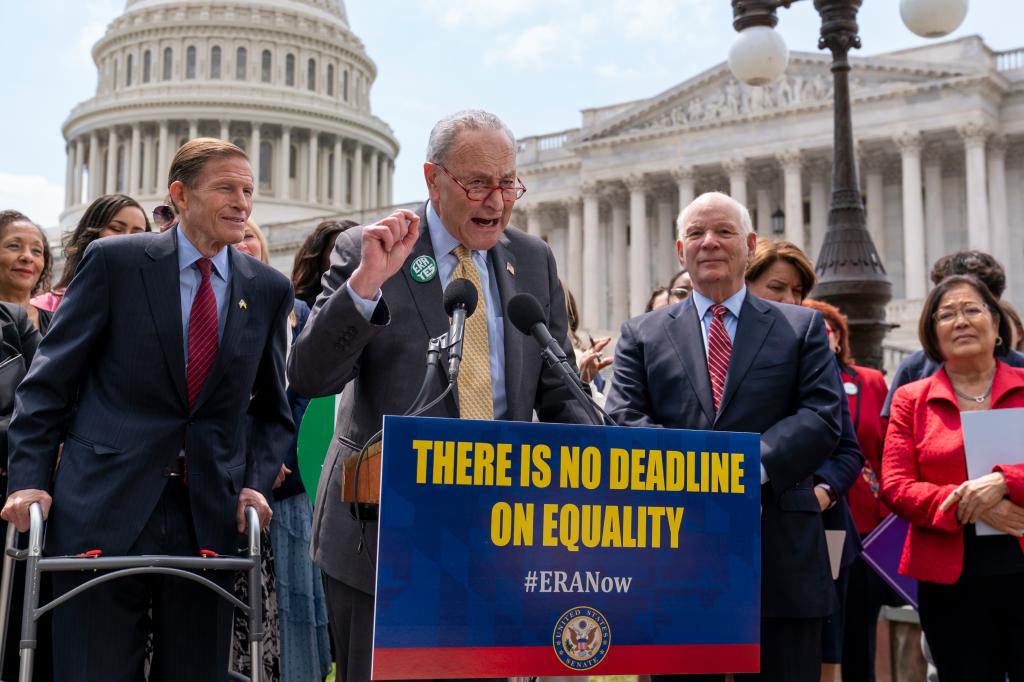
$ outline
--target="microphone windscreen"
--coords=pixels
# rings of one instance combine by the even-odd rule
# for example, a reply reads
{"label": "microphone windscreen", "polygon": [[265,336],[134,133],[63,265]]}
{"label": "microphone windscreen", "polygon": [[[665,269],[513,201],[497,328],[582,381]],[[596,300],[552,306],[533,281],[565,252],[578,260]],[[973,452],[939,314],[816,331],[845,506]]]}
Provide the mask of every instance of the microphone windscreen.
{"label": "microphone windscreen", "polygon": [[478,302],[478,294],[476,286],[471,282],[464,278],[458,278],[452,280],[444,291],[443,298],[443,304],[446,314],[451,317],[456,307],[463,306],[466,311],[466,317],[471,316],[475,310]]}
{"label": "microphone windscreen", "polygon": [[534,296],[528,293],[519,293],[510,298],[507,308],[507,313],[514,326],[525,335],[530,335],[532,327],[539,322],[547,324],[542,306]]}

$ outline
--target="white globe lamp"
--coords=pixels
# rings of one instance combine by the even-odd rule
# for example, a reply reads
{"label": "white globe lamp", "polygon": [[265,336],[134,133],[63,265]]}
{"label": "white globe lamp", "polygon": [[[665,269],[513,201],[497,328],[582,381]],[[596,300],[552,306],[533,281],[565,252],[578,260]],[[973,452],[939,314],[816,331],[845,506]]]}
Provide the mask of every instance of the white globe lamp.
{"label": "white globe lamp", "polygon": [[761,86],[773,82],[783,74],[788,63],[788,49],[782,37],[771,26],[755,25],[740,31],[737,38],[730,49],[728,62],[733,75],[739,80],[753,86]]}
{"label": "white globe lamp", "polygon": [[945,36],[951,33],[960,26],[964,19],[968,10],[968,0],[900,0],[900,11],[902,19],[909,30],[918,35],[927,38],[936,38]]}

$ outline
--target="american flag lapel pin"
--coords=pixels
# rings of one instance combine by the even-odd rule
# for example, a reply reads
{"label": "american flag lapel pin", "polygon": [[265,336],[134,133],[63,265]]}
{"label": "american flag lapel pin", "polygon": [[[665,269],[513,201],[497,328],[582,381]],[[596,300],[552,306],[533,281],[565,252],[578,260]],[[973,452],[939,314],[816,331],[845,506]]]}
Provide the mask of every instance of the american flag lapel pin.
{"label": "american flag lapel pin", "polygon": [[515,269],[512,263],[510,262],[506,262],[506,268],[508,272],[511,276],[515,276]]}
{"label": "american flag lapel pin", "polygon": [[240,299],[238,303],[238,306],[240,310],[247,310],[248,307],[246,302],[244,299]]}

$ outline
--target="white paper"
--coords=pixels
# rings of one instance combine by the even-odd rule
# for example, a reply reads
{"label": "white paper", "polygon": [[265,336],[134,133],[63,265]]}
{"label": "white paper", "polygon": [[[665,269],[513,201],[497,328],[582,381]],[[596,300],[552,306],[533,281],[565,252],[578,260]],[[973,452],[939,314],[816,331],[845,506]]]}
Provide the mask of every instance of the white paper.
{"label": "white paper", "polygon": [[[974,479],[991,473],[994,466],[1000,464],[1015,464],[1024,463],[1024,408],[1002,409],[961,412],[968,479]],[[1004,533],[979,520],[976,524],[977,535],[996,535]]]}
{"label": "white paper", "polygon": [[840,572],[842,555],[847,530],[825,530],[826,539],[831,571],[833,580],[837,580]]}

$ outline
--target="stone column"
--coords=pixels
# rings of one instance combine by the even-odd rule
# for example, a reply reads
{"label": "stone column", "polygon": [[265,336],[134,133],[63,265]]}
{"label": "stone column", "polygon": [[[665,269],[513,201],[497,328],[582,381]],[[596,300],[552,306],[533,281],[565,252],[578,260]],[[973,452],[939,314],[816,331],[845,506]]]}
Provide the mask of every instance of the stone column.
{"label": "stone column", "polygon": [[84,203],[88,203],[100,195],[99,188],[103,171],[100,170],[100,153],[98,135],[98,131],[94,130],[90,132],[88,158],[88,188]]}
{"label": "stone column", "polygon": [[226,120],[220,120],[220,139],[226,141],[230,141],[230,122]]}
{"label": "stone column", "polygon": [[607,282],[599,266],[599,253],[602,246],[600,238],[600,209],[598,187],[596,183],[589,182],[582,185],[583,206],[582,263],[581,287],[573,292],[577,299],[577,303],[581,306],[582,322],[585,327],[594,328],[600,323],[600,306],[605,297],[604,286]]}
{"label": "stone column", "polygon": [[66,147],[66,167],[65,186],[64,209],[71,208],[74,195],[74,186],[75,184],[74,177],[76,165],[75,155],[76,151],[73,139],[68,141]]}
{"label": "stone column", "polygon": [[257,122],[252,122],[251,127],[250,150],[248,155],[250,160],[254,177],[254,196],[260,195],[260,168],[262,163],[261,154],[261,125]]}
{"label": "stone column", "polygon": [[809,166],[810,222],[810,232],[811,240],[807,254],[812,262],[818,259],[825,236],[828,221],[829,193],[831,177],[831,163],[825,159],[815,159]]}
{"label": "stone column", "polygon": [[695,198],[695,189],[696,173],[693,167],[686,166],[672,171],[672,177],[676,181],[678,190],[678,200],[680,212],[688,206]]}
{"label": "stone column", "polygon": [[930,267],[938,258],[945,254],[944,225],[944,213],[942,197],[942,165],[943,149],[941,145],[932,145],[925,148],[923,155],[925,195],[926,257],[926,267]]}
{"label": "stone column", "polygon": [[290,195],[290,167],[291,145],[291,128],[287,126],[282,126],[282,130],[280,142],[279,166],[279,175],[280,181],[275,189],[275,193],[279,199],[287,200]]}
{"label": "stone column", "polygon": [[885,155],[880,151],[866,153],[862,161],[865,179],[865,189],[867,198],[866,213],[866,225],[877,250],[884,263],[886,250],[885,242],[884,197],[884,174],[886,162]]}
{"label": "stone column", "polygon": [[641,314],[644,310],[650,291],[650,245],[647,222],[646,196],[649,186],[647,179],[641,175],[630,175],[624,180],[629,191],[630,221],[630,283],[629,312],[631,316]]}
{"label": "stone column", "polygon": [[[1012,255],[1009,223],[1006,172],[1006,156],[1007,146],[1005,137],[1000,134],[995,136],[989,141],[988,154],[989,211],[991,227],[991,252],[1007,266]],[[1006,267],[1007,285],[1006,290],[1012,292],[1013,288],[1011,282],[1014,274],[1011,267]]]}
{"label": "stone column", "polygon": [[343,192],[344,185],[343,182],[344,166],[343,149],[343,142],[341,136],[336,136],[334,144],[334,161],[333,196],[333,204],[336,208],[341,209],[344,201]]}
{"label": "stone column", "polygon": [[907,131],[894,139],[901,152],[904,260],[905,271],[905,299],[923,299],[926,293],[924,220],[922,192],[921,155],[923,141],[920,133]]}
{"label": "stone column", "polygon": [[307,180],[307,193],[308,201],[313,204],[318,203],[318,181],[319,159],[319,135],[317,131],[311,129],[309,139],[309,150]]}
{"label": "stone column", "polygon": [[567,222],[568,238],[565,263],[566,267],[565,281],[575,296],[579,296],[583,285],[582,277],[583,261],[583,206],[579,197],[564,199],[562,203],[567,213]]}
{"label": "stone column", "polygon": [[394,187],[393,183],[394,163],[394,159],[388,157],[387,166],[387,201],[389,206],[394,206]]}
{"label": "stone column", "polygon": [[987,193],[986,141],[990,133],[988,127],[975,123],[969,123],[957,129],[965,144],[968,238],[968,248],[991,252],[991,235],[989,227],[989,217]]}
{"label": "stone column", "polygon": [[356,211],[361,211],[367,206],[363,202],[363,142],[355,142],[355,148],[352,152],[352,209]]}
{"label": "stone column", "polygon": [[107,194],[119,192],[117,184],[117,174],[119,138],[116,127],[112,126],[109,131],[108,136],[107,152],[106,177],[103,193]]}
{"label": "stone column", "polygon": [[377,150],[371,149],[369,161],[369,180],[368,185],[369,195],[368,208],[375,209],[380,206],[379,163],[379,158],[380,154]]}
{"label": "stone column", "polygon": [[772,192],[776,178],[776,173],[773,169],[763,168],[755,172],[753,179],[757,188],[756,193],[756,205],[757,223],[754,227],[758,233],[764,236],[772,235],[771,215],[773,211]]}
{"label": "stone column", "polygon": [[662,188],[656,193],[656,227],[654,231],[654,262],[653,275],[657,285],[667,284],[678,267],[678,259],[676,249],[674,202],[673,193]]}
{"label": "stone column", "polygon": [[528,234],[541,238],[541,205],[537,204],[529,204],[523,207],[526,215],[526,230]]}
{"label": "stone column", "polygon": [[199,135],[198,134],[198,120],[194,119],[188,121],[189,127],[188,140],[196,139]]}
{"label": "stone column", "polygon": [[152,193],[157,193],[154,184],[154,175],[156,163],[155,156],[157,149],[155,135],[147,132],[145,136],[142,169],[142,186],[141,193],[144,195]]}
{"label": "stone column", "polygon": [[166,179],[168,175],[171,157],[169,147],[169,129],[167,120],[162,120],[159,125],[159,137],[158,162],[155,171],[157,176],[155,180],[155,185],[156,193],[159,194],[166,191]]}
{"label": "stone column", "polygon": [[729,177],[730,189],[730,196],[741,204],[747,207],[747,181],[748,165],[746,159],[731,159],[722,164]]}
{"label": "stone column", "polygon": [[785,200],[784,204],[785,218],[785,239],[804,249],[803,224],[802,165],[802,156],[800,150],[789,150],[776,156],[784,171]]}
{"label": "stone column", "polygon": [[128,176],[126,193],[133,195],[141,192],[141,165],[140,161],[141,139],[141,125],[137,122],[132,125],[132,131],[129,156],[127,164],[128,168]]}
{"label": "stone column", "polygon": [[73,202],[72,206],[82,203],[83,179],[83,173],[86,165],[85,148],[85,140],[83,136],[79,135],[76,139],[76,161],[73,188]]}
{"label": "stone column", "polygon": [[612,305],[612,317],[610,327],[615,328],[629,317],[629,286],[627,275],[628,251],[628,217],[627,196],[625,192],[616,188],[609,192],[608,199],[611,205],[612,221],[611,226],[610,275],[610,282]]}

